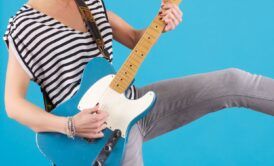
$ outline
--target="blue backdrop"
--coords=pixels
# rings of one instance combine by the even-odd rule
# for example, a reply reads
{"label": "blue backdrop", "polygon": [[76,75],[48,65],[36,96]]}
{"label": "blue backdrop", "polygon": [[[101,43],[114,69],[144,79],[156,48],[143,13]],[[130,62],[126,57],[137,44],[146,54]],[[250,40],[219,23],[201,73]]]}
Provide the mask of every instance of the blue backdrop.
{"label": "blue backdrop", "polygon": [[[273,0],[196,0],[189,0],[180,5],[184,12],[184,22],[174,31],[164,35],[153,49],[136,77],[136,85],[141,86],[164,79],[184,76],[196,73],[206,72],[231,67],[237,67],[258,74],[274,78],[274,5]],[[161,166],[172,165],[199,166],[204,165],[243,166],[274,166],[274,117],[246,109],[233,108],[221,111],[206,116],[190,124],[144,144],[144,155],[145,165],[156,165]],[[1,41],[0,48],[0,72],[1,76],[0,97],[0,165],[20,165],[39,166],[48,165],[48,161],[40,154],[36,147],[33,132],[20,124],[7,118],[3,101],[6,64],[8,56],[5,45]],[[137,0],[117,1],[105,0],[107,7],[117,13],[136,28],[143,28],[147,26],[155,15],[159,8],[160,0],[155,1]],[[6,28],[8,18],[14,14],[27,1],[21,0],[0,0],[0,34],[3,34]],[[114,44],[115,58],[114,65],[117,70],[129,53],[129,50],[116,43]],[[42,98],[37,85],[31,84],[28,95],[29,100],[42,106]]]}

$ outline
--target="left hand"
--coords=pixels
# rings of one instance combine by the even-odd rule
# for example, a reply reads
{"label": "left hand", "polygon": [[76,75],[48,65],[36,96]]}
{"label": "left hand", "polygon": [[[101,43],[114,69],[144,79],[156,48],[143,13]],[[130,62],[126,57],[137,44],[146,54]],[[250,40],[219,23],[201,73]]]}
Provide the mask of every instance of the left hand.
{"label": "left hand", "polygon": [[164,31],[165,32],[173,30],[178,26],[181,21],[182,23],[183,17],[183,13],[180,9],[177,4],[169,3],[165,3],[163,2],[161,6],[161,11],[160,9],[159,15],[160,15],[162,19],[166,24]]}

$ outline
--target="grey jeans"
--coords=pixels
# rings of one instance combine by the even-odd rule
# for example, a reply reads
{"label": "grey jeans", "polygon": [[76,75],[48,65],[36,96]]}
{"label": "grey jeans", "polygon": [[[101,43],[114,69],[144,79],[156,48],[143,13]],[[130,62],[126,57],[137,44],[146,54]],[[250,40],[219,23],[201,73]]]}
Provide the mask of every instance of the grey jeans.
{"label": "grey jeans", "polygon": [[206,114],[230,107],[243,107],[248,108],[269,114],[274,116],[274,80],[263,76],[251,74],[241,70],[233,68],[229,69],[202,74],[193,75],[181,78],[162,81],[137,89],[138,98],[151,90],[157,94],[157,100],[153,108],[150,113],[135,125],[130,132],[128,143],[126,147],[126,151],[123,162],[123,166],[143,166],[142,151],[142,143],[156,137],[182,126],[199,118]]}

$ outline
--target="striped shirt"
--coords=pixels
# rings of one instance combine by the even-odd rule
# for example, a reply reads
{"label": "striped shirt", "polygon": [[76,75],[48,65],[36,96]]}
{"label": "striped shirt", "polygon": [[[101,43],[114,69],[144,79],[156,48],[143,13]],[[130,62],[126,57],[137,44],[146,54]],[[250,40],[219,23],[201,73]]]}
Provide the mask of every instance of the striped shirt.
{"label": "striped shirt", "polygon": [[[69,99],[76,93],[79,88],[83,71],[87,63],[95,57],[103,57],[98,49],[94,40],[89,32],[81,32],[65,25],[52,17],[37,10],[27,5],[23,5],[19,11],[9,21],[7,30],[4,36],[4,40],[8,46],[14,52],[17,59],[30,78],[39,85],[47,94],[52,103],[56,106]],[[84,0],[93,14],[98,27],[105,43],[106,50],[109,52],[111,60],[113,59],[112,44],[113,35],[111,27],[108,21],[103,2],[100,0]],[[126,93],[128,97],[133,99],[135,96],[135,89],[132,85]]]}

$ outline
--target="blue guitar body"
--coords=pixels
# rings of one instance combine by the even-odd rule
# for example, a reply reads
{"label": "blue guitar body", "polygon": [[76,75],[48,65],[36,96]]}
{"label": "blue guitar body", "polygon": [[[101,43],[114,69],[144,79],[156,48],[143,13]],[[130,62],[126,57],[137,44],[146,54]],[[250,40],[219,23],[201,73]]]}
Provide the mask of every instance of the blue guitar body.
{"label": "blue guitar body", "polygon": [[113,134],[115,130],[121,131],[121,136],[105,161],[102,165],[113,166],[120,165],[125,151],[125,146],[127,142],[129,133],[133,125],[148,113],[148,112],[153,105],[156,98],[154,92],[149,92],[138,100],[130,100],[126,98],[124,94],[120,94],[111,89],[109,85],[111,81],[115,76],[115,71],[108,61],[102,58],[95,58],[88,63],[84,71],[79,90],[72,98],[66,101],[55,108],[52,113],[58,116],[68,117],[76,115],[81,110],[93,107],[98,102],[103,105],[102,109],[110,114],[110,119],[108,122],[108,128],[104,130],[104,138],[96,139],[91,142],[89,142],[85,139],[77,137],[74,139],[69,138],[65,135],[57,133],[38,133],[36,139],[37,145],[42,153],[51,161],[58,166],[85,166],[96,165],[96,160]]}

